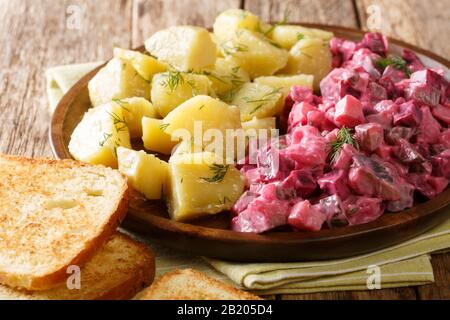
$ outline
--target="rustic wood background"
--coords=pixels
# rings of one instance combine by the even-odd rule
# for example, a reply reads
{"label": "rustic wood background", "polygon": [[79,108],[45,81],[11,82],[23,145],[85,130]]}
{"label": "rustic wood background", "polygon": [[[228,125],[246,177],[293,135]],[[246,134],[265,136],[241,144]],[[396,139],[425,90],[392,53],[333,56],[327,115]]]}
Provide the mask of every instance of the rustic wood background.
{"label": "rustic wood background", "polygon": [[[158,29],[177,24],[191,24],[203,26],[211,26],[215,16],[222,10],[233,7],[247,8],[267,20],[279,20],[287,8],[290,12],[290,21],[312,22],[367,29],[367,19],[372,5],[377,5],[381,14],[383,31],[390,35],[435,52],[450,59],[450,0],[279,0],[93,0],[0,0],[0,99],[0,152],[33,156],[52,156],[48,138],[48,128],[50,116],[47,111],[44,72],[47,67],[63,64],[111,59],[113,46],[134,47],[142,44],[145,38]],[[356,292],[333,292],[316,294],[272,296],[278,299],[450,299],[450,254],[432,256],[436,280],[435,284],[417,287]],[[80,29],[68,29],[67,24],[73,4],[82,10]]]}

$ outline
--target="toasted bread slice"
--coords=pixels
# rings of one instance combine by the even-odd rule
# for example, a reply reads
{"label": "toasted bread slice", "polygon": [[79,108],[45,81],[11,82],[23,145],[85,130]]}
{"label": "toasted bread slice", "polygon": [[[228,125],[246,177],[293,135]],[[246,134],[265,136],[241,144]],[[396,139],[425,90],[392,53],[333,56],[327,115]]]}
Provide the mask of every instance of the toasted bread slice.
{"label": "toasted bread slice", "polygon": [[167,273],[159,278],[152,286],[139,293],[135,298],[141,300],[261,300],[257,296],[237,289],[233,287],[211,278],[198,271],[191,269],[183,269]]}
{"label": "toasted bread slice", "polygon": [[58,285],[56,288],[45,291],[21,291],[0,285],[0,300],[21,299],[25,300],[29,299],[38,300],[44,299],[49,300],[83,300],[106,299],[110,300],[123,299],[130,299],[137,293],[152,282],[154,275],[154,256],[150,249],[122,234],[116,233],[92,258],[80,271],[80,282],[81,288],[69,290],[66,281]]}
{"label": "toasted bread slice", "polygon": [[117,171],[106,167],[89,165],[69,160],[29,159],[24,157],[0,155],[0,283],[12,287],[16,287],[32,290],[44,290],[54,287],[66,277],[66,270],[69,265],[77,265],[81,267],[111,236],[127,211],[128,197],[127,179]]}

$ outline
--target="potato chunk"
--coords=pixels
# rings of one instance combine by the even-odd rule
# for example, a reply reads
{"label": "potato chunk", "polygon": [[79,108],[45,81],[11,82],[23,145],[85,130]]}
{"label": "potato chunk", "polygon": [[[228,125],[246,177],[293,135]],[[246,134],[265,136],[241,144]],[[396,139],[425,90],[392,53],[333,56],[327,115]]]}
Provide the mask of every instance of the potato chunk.
{"label": "potato chunk", "polygon": [[196,95],[214,95],[211,82],[206,75],[185,73],[176,71],[169,71],[167,72],[158,74],[154,76],[152,83],[151,97],[153,103],[161,117],[165,117],[168,113],[180,105],[180,104]]}
{"label": "potato chunk", "polygon": [[116,149],[120,146],[131,148],[129,132],[121,107],[115,103],[109,103],[104,105],[89,109],[73,132],[68,146],[71,154],[77,160],[93,164],[102,164],[113,168],[117,168],[117,160]]}
{"label": "potato chunk", "polygon": [[221,44],[221,51],[225,57],[229,57],[245,70],[249,75],[253,79],[260,76],[271,75],[286,66],[289,55],[287,51],[276,46],[260,33],[242,29],[233,34],[231,38]]}
{"label": "potato chunk", "polygon": [[290,91],[293,86],[300,86],[308,88],[312,90],[313,86],[314,77],[313,75],[299,74],[300,75],[286,76],[271,76],[261,77],[254,79],[255,83],[269,86],[275,89],[281,89],[281,93],[283,94],[283,98],[281,100],[281,104],[284,105],[285,98],[286,98]]}
{"label": "potato chunk", "polygon": [[168,201],[169,212],[172,219],[178,221],[185,221],[202,216],[215,214],[230,209],[243,192],[244,186],[244,179],[236,168],[231,165],[222,164],[213,153],[203,152],[204,153],[184,154],[180,155],[170,162],[170,183]]}
{"label": "potato chunk", "polygon": [[248,74],[233,61],[230,59],[218,58],[214,67],[212,70],[204,70],[203,74],[207,76],[212,83],[212,87],[217,96],[221,98],[226,96],[226,94],[232,90],[237,89],[245,83],[250,81]]}
{"label": "potato chunk", "polygon": [[225,138],[225,129],[236,129],[241,128],[239,109],[235,106],[231,106],[217,99],[208,96],[200,95],[188,100],[168,114],[163,120],[163,126],[166,127],[165,132],[170,134],[175,137],[186,138],[181,135],[184,132],[190,134],[191,139],[194,135],[196,122],[201,124],[203,133],[209,129],[215,129],[220,131]]}
{"label": "potato chunk", "polygon": [[253,117],[252,119],[248,121],[242,122],[242,127],[245,131],[247,135],[255,136],[254,132],[256,132],[256,136],[260,129],[269,131],[272,129],[276,129],[276,118],[274,117],[260,118]]}
{"label": "potato chunk", "polygon": [[311,28],[307,28],[302,26],[290,25],[278,25],[273,28],[269,34],[269,36],[272,40],[283,48],[290,50],[298,41],[307,38],[316,38],[321,39],[327,42],[333,38],[334,34],[330,32],[323,30]]}
{"label": "potato chunk", "polygon": [[223,42],[228,41],[239,29],[245,29],[257,32],[260,24],[260,18],[250,12],[240,9],[230,9],[223,12],[216,17],[215,21],[213,26],[214,34],[219,44]]}
{"label": "potato chunk", "polygon": [[150,99],[150,84],[143,78],[138,73],[129,62],[120,58],[114,58],[108,62],[106,66],[101,69],[89,82],[88,86],[90,99],[93,106],[97,106],[111,101],[114,99],[121,99],[131,97],[142,97],[148,100]]}
{"label": "potato chunk", "polygon": [[119,171],[126,175],[132,187],[143,194],[147,199],[151,199],[153,200],[162,198],[164,188],[168,180],[168,163],[164,162],[153,155],[145,153],[144,151],[137,151],[121,147],[117,148],[118,164]]}
{"label": "potato chunk", "polygon": [[142,119],[142,127],[143,133],[142,138],[144,145],[145,149],[152,151],[157,152],[164,154],[171,154],[172,150],[177,143],[177,141],[172,141],[172,136],[165,132],[165,128],[160,119],[156,119],[144,117]]}
{"label": "potato chunk", "polygon": [[318,90],[320,82],[332,69],[332,56],[328,44],[320,39],[305,39],[298,41],[290,51],[289,60],[285,68],[280,71],[281,74],[309,74],[314,76],[314,88]]}
{"label": "potato chunk", "polygon": [[117,99],[112,101],[121,107],[122,107],[122,112],[129,130],[130,136],[132,138],[140,138],[142,135],[142,119],[145,115],[145,117],[156,118],[158,115],[156,108],[147,100],[141,97],[131,97],[133,98]]}
{"label": "potato chunk", "polygon": [[231,104],[239,107],[240,113],[241,121],[249,121],[254,117],[261,118],[270,117],[275,115],[281,111],[282,103],[280,103],[282,96],[281,88],[274,89],[274,88],[262,84],[252,83],[245,83],[233,97]]}
{"label": "potato chunk", "polygon": [[216,61],[217,51],[217,46],[206,29],[192,26],[174,26],[157,32],[145,41],[145,47],[148,52],[164,62],[168,63],[180,71],[197,70],[208,67],[212,67]]}
{"label": "potato chunk", "polygon": [[159,61],[155,58],[137,51],[129,50],[118,48],[114,48],[114,57],[123,58],[121,59],[127,60],[146,81],[151,81],[154,74],[163,72],[169,69],[167,65]]}

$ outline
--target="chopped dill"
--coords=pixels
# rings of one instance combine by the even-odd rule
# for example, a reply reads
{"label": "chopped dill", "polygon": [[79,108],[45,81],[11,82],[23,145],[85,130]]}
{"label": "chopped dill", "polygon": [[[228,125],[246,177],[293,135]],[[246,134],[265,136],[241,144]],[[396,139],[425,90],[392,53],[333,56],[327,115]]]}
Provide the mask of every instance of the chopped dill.
{"label": "chopped dill", "polygon": [[108,140],[112,137],[112,133],[108,133],[104,132],[103,135],[103,139],[99,142],[99,146],[102,147],[103,147]]}
{"label": "chopped dill", "polygon": [[336,160],[339,155],[344,144],[348,144],[351,145],[357,149],[359,149],[359,147],[358,143],[351,133],[351,129],[348,128],[344,126],[338,131],[337,135],[336,140],[332,141],[331,144],[331,152],[329,158],[330,158],[332,162]]}
{"label": "chopped dill", "polygon": [[168,87],[171,93],[172,93],[176,90],[178,86],[182,85],[185,81],[182,73],[178,71],[169,70],[169,71],[163,74],[165,78],[161,83],[162,86],[167,87]]}
{"label": "chopped dill", "polygon": [[111,117],[113,119],[113,123],[117,133],[126,129],[128,126],[124,117],[122,119],[120,116],[113,112],[106,111]]}
{"label": "chopped dill", "polygon": [[170,124],[168,123],[162,123],[159,127],[160,130],[164,132],[165,132],[165,131]]}
{"label": "chopped dill", "polygon": [[409,77],[411,76],[411,70],[407,65],[406,61],[400,57],[396,55],[391,55],[385,58],[382,58],[376,61],[375,62],[376,67],[377,67],[383,71],[389,66],[391,66],[396,69],[402,71]]}

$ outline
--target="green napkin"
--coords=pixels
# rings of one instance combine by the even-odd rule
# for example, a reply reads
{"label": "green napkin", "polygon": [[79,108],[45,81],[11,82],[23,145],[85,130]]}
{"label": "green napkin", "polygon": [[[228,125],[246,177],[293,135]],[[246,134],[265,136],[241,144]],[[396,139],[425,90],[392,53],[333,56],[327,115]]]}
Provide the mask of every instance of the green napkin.
{"label": "green napkin", "polygon": [[47,85],[47,94],[49,102],[49,109],[52,113],[59,101],[62,97],[78,80],[101,64],[103,62],[90,62],[92,63],[77,64],[60,66],[54,67],[47,69],[46,73]]}
{"label": "green napkin", "polygon": [[[262,295],[267,294],[296,294],[329,291],[354,290],[367,290],[377,283],[380,288],[391,288],[426,284],[434,281],[433,270],[430,261],[429,253],[438,252],[450,250],[450,219],[436,228],[416,238],[396,246],[365,255],[344,259],[316,262],[276,263],[235,263],[211,259],[202,259],[173,250],[158,246],[145,239],[140,239],[153,247],[156,254],[157,268],[156,273],[160,274],[178,268],[196,268],[210,275],[235,284],[243,289],[250,290]],[[84,64],[53,67],[46,72],[48,98],[52,110],[64,93],[80,78],[100,64],[100,62]],[[379,284],[373,277],[379,273]]]}

